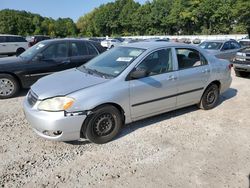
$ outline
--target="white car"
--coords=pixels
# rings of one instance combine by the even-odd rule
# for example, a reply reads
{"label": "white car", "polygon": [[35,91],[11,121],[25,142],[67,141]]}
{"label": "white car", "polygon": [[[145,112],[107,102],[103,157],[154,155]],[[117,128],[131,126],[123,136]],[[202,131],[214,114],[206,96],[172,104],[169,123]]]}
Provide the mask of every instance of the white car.
{"label": "white car", "polygon": [[28,43],[25,38],[21,37],[22,36],[12,35],[6,35],[0,34],[0,55],[18,55],[25,51],[28,47]]}
{"label": "white car", "polygon": [[121,44],[121,41],[120,41],[116,39],[107,39],[103,41],[102,40],[101,44],[103,47],[108,48],[112,48]]}

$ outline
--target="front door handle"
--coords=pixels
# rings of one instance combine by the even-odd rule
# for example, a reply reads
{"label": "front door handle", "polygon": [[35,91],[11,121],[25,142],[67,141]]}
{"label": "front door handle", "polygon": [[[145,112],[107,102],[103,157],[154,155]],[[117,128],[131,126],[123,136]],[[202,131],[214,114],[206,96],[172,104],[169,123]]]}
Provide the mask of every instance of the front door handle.
{"label": "front door handle", "polygon": [[70,63],[70,60],[66,60],[62,62],[62,64],[66,64]]}

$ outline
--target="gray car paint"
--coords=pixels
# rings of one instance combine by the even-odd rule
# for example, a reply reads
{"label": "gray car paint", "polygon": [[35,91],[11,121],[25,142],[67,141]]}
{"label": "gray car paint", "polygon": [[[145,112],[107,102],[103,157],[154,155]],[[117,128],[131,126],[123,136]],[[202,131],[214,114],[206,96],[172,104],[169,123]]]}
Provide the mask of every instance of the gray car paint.
{"label": "gray car paint", "polygon": [[[197,104],[200,100],[203,93],[207,86],[212,82],[217,80],[221,82],[220,92],[222,93],[229,88],[232,80],[228,66],[229,61],[217,59],[198,47],[190,45],[175,43],[142,42],[124,45],[126,46],[145,49],[146,50],[118,76],[112,79],[106,79],[80,72],[76,70],[68,70],[45,77],[33,85],[31,89],[38,95],[39,99],[44,99],[64,95],[74,98],[76,100],[74,104],[67,112],[84,111],[89,111],[102,104],[113,104],[120,107],[124,112],[125,118],[125,123],[127,123],[186,106]],[[173,53],[174,71],[155,76],[136,80],[127,81],[126,79],[129,73],[148,55],[154,51],[163,48],[171,48]],[[182,48],[190,48],[200,51],[207,60],[209,65],[192,68],[179,71],[175,51],[175,47]],[[34,116],[38,117],[41,112],[37,109],[37,105],[30,107],[27,104],[27,96],[24,103],[24,108],[27,116],[32,120],[32,124],[36,124]],[[179,95],[159,101],[155,101],[135,107],[135,103],[139,103],[144,100],[153,100],[158,97],[175,95],[179,93],[184,93]],[[58,140],[68,140],[66,136],[65,139],[59,137]],[[82,116],[82,123],[85,120],[86,116]],[[70,125],[68,131],[70,131],[74,125]],[[190,94],[184,92],[193,90]],[[80,125],[75,125],[79,130]],[[36,121],[42,121],[39,117]],[[52,114],[54,112],[45,112]]]}

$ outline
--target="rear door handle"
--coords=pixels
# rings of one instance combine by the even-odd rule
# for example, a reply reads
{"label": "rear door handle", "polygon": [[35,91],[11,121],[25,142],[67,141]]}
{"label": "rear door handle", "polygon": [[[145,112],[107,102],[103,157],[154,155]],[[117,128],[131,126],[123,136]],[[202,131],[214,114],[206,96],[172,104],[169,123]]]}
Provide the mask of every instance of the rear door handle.
{"label": "rear door handle", "polygon": [[177,76],[171,75],[168,77],[168,80],[176,80],[177,78]]}
{"label": "rear door handle", "polygon": [[202,70],[202,73],[209,73],[211,71],[209,69],[206,69]]}

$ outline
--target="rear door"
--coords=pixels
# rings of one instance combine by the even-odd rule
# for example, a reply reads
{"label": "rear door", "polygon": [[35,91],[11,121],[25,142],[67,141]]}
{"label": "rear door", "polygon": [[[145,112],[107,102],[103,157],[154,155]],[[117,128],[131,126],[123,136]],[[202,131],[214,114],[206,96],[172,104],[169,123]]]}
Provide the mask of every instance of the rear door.
{"label": "rear door", "polygon": [[165,111],[175,108],[176,104],[177,82],[176,84],[177,76],[174,70],[174,64],[171,47],[166,49],[161,49],[153,52],[144,59],[135,69],[143,69],[147,70],[148,74],[146,77],[138,79],[130,80],[130,98],[131,112],[131,116],[134,120],[138,119]]}
{"label": "rear door", "polygon": [[205,58],[200,52],[195,49],[191,48],[176,48],[175,52],[178,64],[178,78],[177,85],[178,83],[177,105],[179,107],[184,106],[195,103],[198,103],[203,92],[204,87],[206,86],[210,76],[210,67],[207,60]]}

